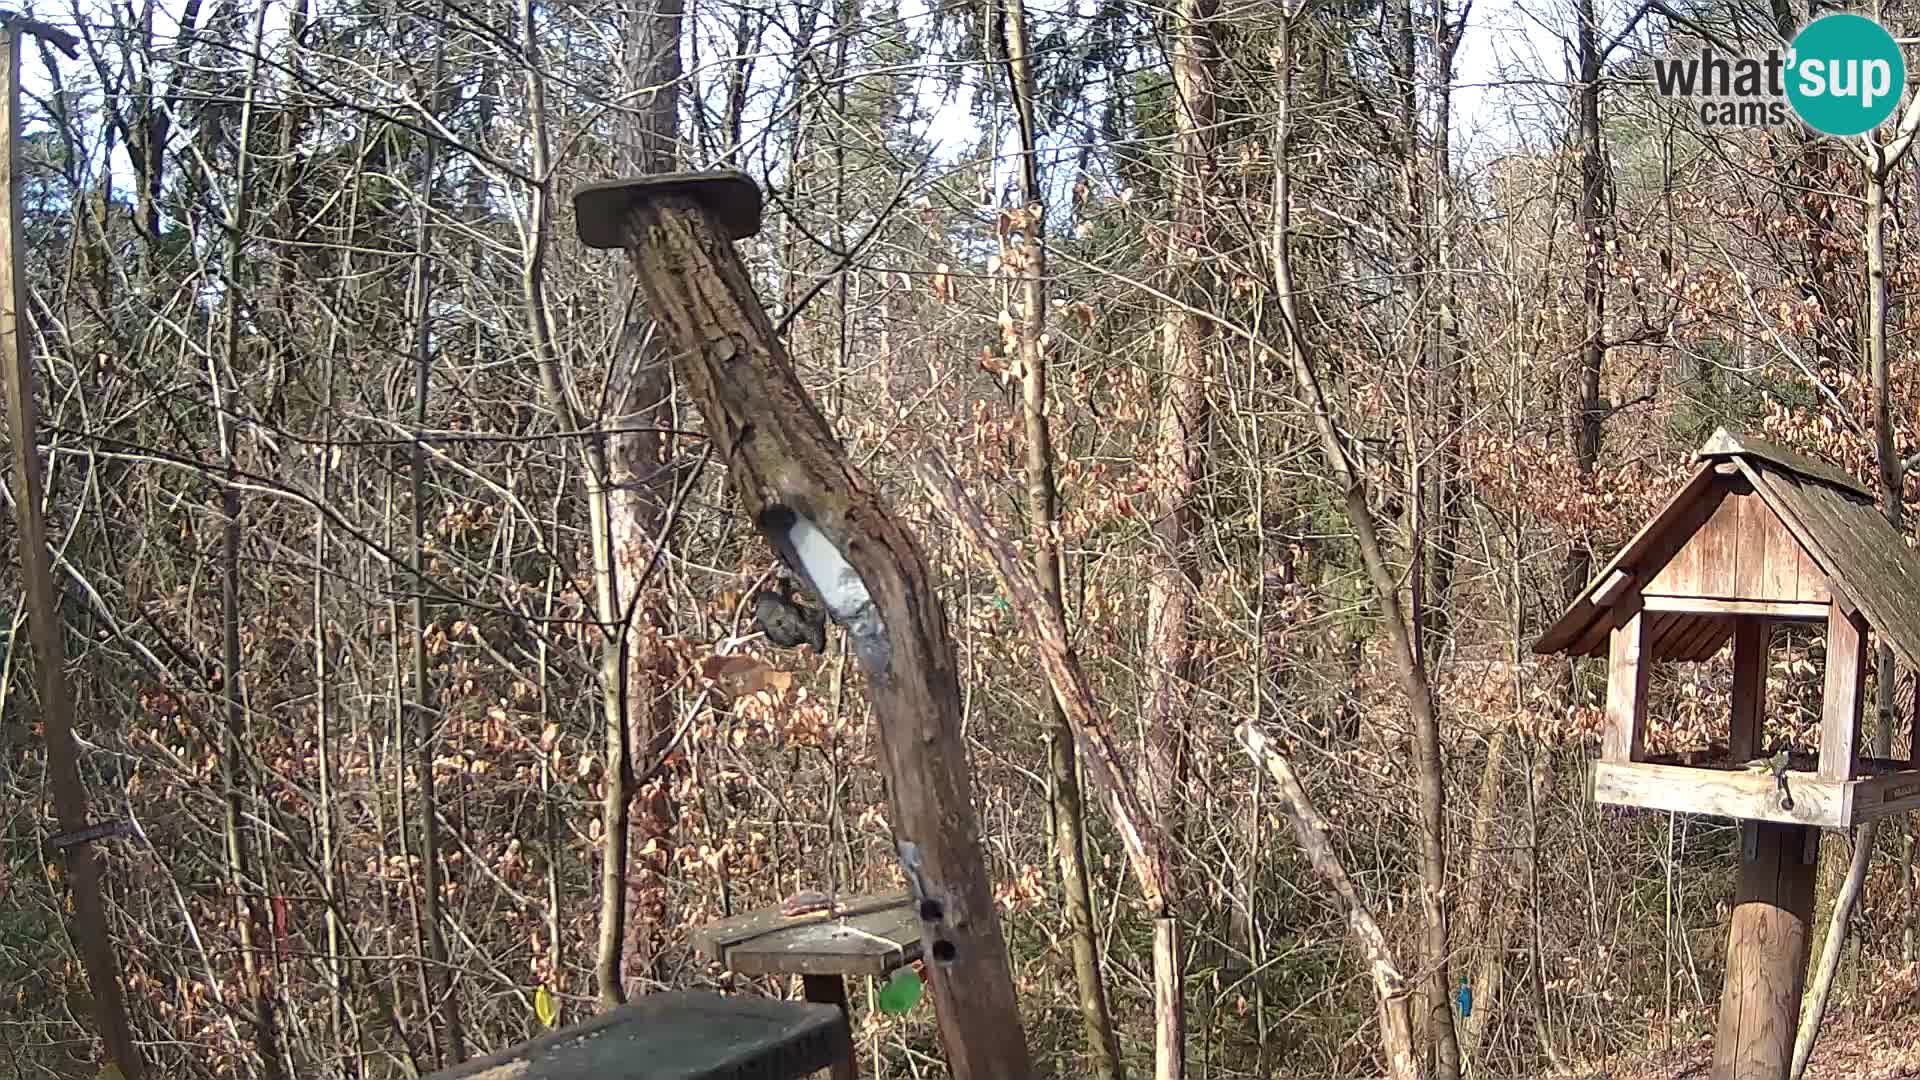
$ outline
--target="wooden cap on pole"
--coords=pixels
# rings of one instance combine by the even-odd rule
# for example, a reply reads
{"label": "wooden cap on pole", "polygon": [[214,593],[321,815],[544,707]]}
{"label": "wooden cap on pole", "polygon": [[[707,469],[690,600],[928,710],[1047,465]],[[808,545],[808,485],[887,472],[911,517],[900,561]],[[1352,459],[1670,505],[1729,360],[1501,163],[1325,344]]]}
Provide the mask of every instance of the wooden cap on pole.
{"label": "wooden cap on pole", "polygon": [[760,188],[748,175],[735,171],[711,171],[655,175],[596,183],[578,189],[574,196],[577,232],[583,244],[598,249],[626,248],[630,211],[639,204],[672,195],[690,197],[702,206],[731,241],[755,236],[762,226],[763,196]]}

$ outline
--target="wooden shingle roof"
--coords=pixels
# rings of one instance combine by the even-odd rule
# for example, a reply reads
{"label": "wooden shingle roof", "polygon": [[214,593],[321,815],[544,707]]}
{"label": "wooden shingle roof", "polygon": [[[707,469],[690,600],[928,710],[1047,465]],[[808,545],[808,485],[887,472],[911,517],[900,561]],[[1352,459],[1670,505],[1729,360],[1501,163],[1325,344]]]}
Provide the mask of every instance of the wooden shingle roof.
{"label": "wooden shingle roof", "polygon": [[[1790,450],[1722,430],[1717,430],[1695,456],[1701,465],[1678,494],[1599,573],[1563,615],[1534,645],[1535,653],[1593,655],[1604,652],[1612,617],[1612,598],[1596,595],[1623,567],[1645,576],[1657,571],[1704,522],[1712,509],[1715,474],[1735,469],[1824,574],[1835,599],[1854,608],[1909,665],[1920,666],[1920,559],[1879,510],[1869,489],[1831,465]],[[1716,650],[1726,635],[1710,631],[1683,644],[1655,651],[1660,658],[1700,659]],[[1711,620],[1717,628],[1728,620]]]}

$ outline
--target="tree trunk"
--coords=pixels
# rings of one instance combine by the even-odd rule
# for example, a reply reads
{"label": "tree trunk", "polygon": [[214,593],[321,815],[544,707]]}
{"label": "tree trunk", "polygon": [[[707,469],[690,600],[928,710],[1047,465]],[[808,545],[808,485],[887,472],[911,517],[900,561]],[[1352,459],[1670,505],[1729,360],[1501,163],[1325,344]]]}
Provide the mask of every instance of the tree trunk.
{"label": "tree trunk", "polygon": [[[1210,401],[1206,383],[1212,327],[1202,315],[1208,293],[1198,279],[1208,259],[1207,198],[1212,187],[1217,49],[1213,36],[1214,0],[1179,0],[1169,53],[1175,94],[1175,178],[1168,257],[1170,303],[1164,319],[1162,349],[1166,378],[1156,440],[1159,490],[1153,531],[1155,543],[1147,597],[1147,631],[1150,666],[1145,760],[1152,810],[1168,840],[1167,857],[1174,860],[1183,836],[1180,801],[1184,773],[1193,659],[1189,623],[1202,550],[1198,529],[1200,487],[1206,466]],[[1177,861],[1170,869],[1165,911],[1156,919],[1153,952],[1156,1031],[1155,1080],[1182,1080],[1185,1074],[1184,969],[1178,930],[1170,921],[1177,913]]]}
{"label": "tree trunk", "polygon": [[[1897,532],[1903,526],[1904,467],[1894,440],[1888,340],[1888,276],[1885,220],[1887,205],[1885,174],[1899,163],[1897,157],[1876,167],[1868,176],[1864,235],[1868,285],[1868,356],[1874,395],[1874,434],[1885,515]],[[1846,942],[1850,921],[1858,903],[1876,846],[1879,821],[1867,821],[1856,830],[1850,863],[1831,908],[1818,963],[1800,1020],[1793,1051],[1792,1076],[1796,1080],[1804,1075],[1818,1036]],[[1883,640],[1878,650],[1876,675],[1879,722],[1873,727],[1873,756],[1890,757],[1897,712],[1894,699],[1898,673],[1893,650]]]}
{"label": "tree trunk", "polygon": [[241,527],[241,502],[235,448],[223,383],[230,378],[238,385],[240,326],[240,274],[252,193],[249,150],[260,59],[259,49],[266,11],[264,4],[256,15],[254,47],[238,125],[234,188],[225,240],[222,367],[209,358],[209,378],[218,412],[216,425],[227,481],[222,488],[224,527],[221,576],[222,636],[221,685],[225,717],[220,774],[225,798],[224,834],[229,885],[237,910],[240,958],[261,1072],[269,1080],[285,1078],[277,1030],[275,991],[270,978],[260,970],[258,949],[266,936],[260,889],[256,884],[241,782],[242,764],[250,753],[241,675],[239,550]]}
{"label": "tree trunk", "polygon": [[[17,547],[46,747],[47,784],[60,830],[73,834],[90,826],[87,791],[82,782],[74,732],[73,698],[66,674],[65,632],[42,509],[45,495],[39,458],[31,324],[20,308],[27,298],[22,247],[20,120],[20,29],[8,27],[0,44],[5,71],[0,77],[0,130],[8,142],[1,160],[0,257],[0,366],[4,371]],[[119,962],[110,933],[101,888],[102,862],[92,842],[64,847],[64,863],[70,885],[61,910],[72,912],[66,926],[86,974],[86,983],[108,1062],[117,1064],[126,1080],[141,1080],[147,1073],[127,1016]]]}
{"label": "tree trunk", "polygon": [[[1019,347],[1022,379],[1022,414],[1026,445],[1025,478],[1034,570],[1045,604],[1065,623],[1060,544],[1057,522],[1057,497],[1048,409],[1048,359],[1041,343],[1047,319],[1045,283],[1047,271],[1044,193],[1039,167],[1034,75],[1024,0],[1006,0],[1005,25],[1009,85],[1021,137],[1023,206],[1017,210],[1020,244],[1004,252],[1003,259],[1019,269],[1022,305]],[[1048,696],[1050,773],[1055,856],[1065,901],[1080,1013],[1087,1043],[1088,1075],[1104,1080],[1117,1080],[1125,1074],[1101,972],[1101,958],[1083,839],[1084,817],[1073,731],[1057,700]]]}
{"label": "tree trunk", "polygon": [[1447,25],[1445,2],[1436,8],[1435,35],[1439,59],[1435,82],[1430,177],[1434,203],[1430,222],[1434,277],[1423,323],[1429,336],[1427,368],[1440,400],[1432,459],[1425,473],[1431,495],[1426,517],[1431,535],[1426,556],[1428,575],[1421,611],[1425,633],[1439,648],[1452,629],[1451,613],[1463,494],[1461,442],[1466,413],[1467,384],[1458,337],[1458,302],[1454,279],[1453,206],[1450,147],[1451,87],[1454,60],[1465,25]]}
{"label": "tree trunk", "polygon": [[1271,749],[1263,734],[1243,724],[1234,735],[1259,768],[1263,769],[1275,782],[1278,805],[1291,824],[1297,840],[1313,868],[1338,897],[1374,985],[1389,1080],[1415,1080],[1420,1075],[1414,1045],[1410,1005],[1411,992],[1395,964],[1388,944],[1367,906],[1352,883],[1331,842],[1329,826],[1314,807],[1285,756]]}
{"label": "tree trunk", "polygon": [[[1603,203],[1606,170],[1599,115],[1601,60],[1595,0],[1577,0],[1577,59],[1580,82],[1574,87],[1576,123],[1580,157],[1580,185],[1574,219],[1582,244],[1582,332],[1570,435],[1580,490],[1589,490],[1600,453],[1605,414],[1601,391],[1605,355],[1607,231]],[[1593,552],[1585,534],[1575,534],[1563,571],[1562,589],[1565,600],[1570,604],[1584,589],[1592,573]]]}
{"label": "tree trunk", "polygon": [[1504,858],[1494,852],[1494,833],[1500,810],[1507,730],[1503,726],[1488,740],[1481,781],[1474,807],[1465,884],[1467,892],[1464,921],[1480,959],[1473,967],[1474,1012],[1463,1020],[1462,1055],[1463,1067],[1478,1059],[1482,1040],[1496,998],[1492,982],[1503,976],[1506,941],[1511,923],[1512,904],[1500,903],[1496,912],[1488,883],[1504,879]]}
{"label": "tree trunk", "polygon": [[[670,855],[674,808],[661,757],[672,730],[672,703],[668,690],[677,672],[660,639],[666,616],[642,596],[642,587],[657,563],[671,478],[663,435],[672,402],[665,358],[650,318],[637,301],[637,282],[624,264],[617,272],[614,293],[622,321],[608,382],[607,413],[594,422],[617,432],[585,443],[582,452],[596,623],[602,638],[599,671],[605,750],[600,916],[595,965],[597,995],[602,1008],[614,1008],[658,978],[661,928],[667,925],[665,870]],[[626,84],[650,93],[629,112],[618,146],[623,168],[639,173],[671,171],[676,155],[682,0],[652,0],[632,13],[625,48]],[[551,227],[551,179],[542,63],[534,3],[524,2],[521,11],[527,45],[530,124],[538,183],[530,201],[529,245],[522,274],[523,303],[532,333],[544,396],[565,430],[578,431],[586,421],[562,375],[547,308],[545,266]]]}
{"label": "tree trunk", "polygon": [[[427,524],[426,443],[416,436],[410,454],[410,490],[413,570],[418,579],[409,583],[412,639],[411,736],[420,846],[421,886],[420,916],[425,954],[420,982],[430,996],[421,1004],[430,1016],[439,1011],[441,1044],[451,1066],[465,1060],[464,1034],[455,979],[444,936],[437,795],[435,789],[434,754],[439,713],[432,699],[427,651],[428,619],[425,603]],[[421,190],[417,221],[413,293],[414,424],[417,432],[427,428],[432,352],[433,277],[431,267],[433,197],[435,192],[438,139],[429,138],[424,141]],[[444,36],[435,51],[432,84],[437,89],[444,71]]]}
{"label": "tree trunk", "polygon": [[998,580],[1031,636],[1054,696],[1067,717],[1090,778],[1122,842],[1148,910],[1156,916],[1163,910],[1169,862],[1165,855],[1166,837],[1150,814],[1148,803],[1128,776],[1110,734],[1111,726],[1098,712],[1086,674],[1069,643],[1064,618],[1044,603],[1038,579],[1017,559],[1011,546],[997,533],[938,451],[927,451],[915,469],[936,508],[952,518],[970,541],[990,558]]}
{"label": "tree trunk", "polygon": [[1455,1080],[1459,1074],[1459,1052],[1451,1001],[1449,928],[1447,923],[1444,771],[1437,716],[1427,672],[1414,651],[1412,622],[1401,609],[1397,577],[1383,555],[1363,478],[1353,469],[1313,367],[1312,355],[1302,327],[1290,251],[1290,173],[1288,165],[1292,63],[1292,19],[1283,19],[1280,63],[1282,88],[1276,112],[1274,222],[1271,240],[1271,260],[1277,279],[1274,284],[1285,324],[1285,354],[1310,413],[1333,478],[1343,492],[1343,506],[1379,607],[1401,688],[1407,699],[1413,727],[1412,748],[1417,778],[1420,827],[1421,904],[1425,925],[1424,965],[1427,973],[1428,1009],[1436,1056],[1436,1075],[1443,1080]]}
{"label": "tree trunk", "polygon": [[[716,457],[728,463],[728,481],[747,515],[790,568],[846,629],[851,653],[866,675],[900,864],[914,893],[942,1041],[955,1078],[1024,1078],[1032,1073],[1001,928],[978,837],[967,749],[960,732],[960,694],[954,648],[931,568],[920,547],[851,462],[796,373],[750,283],[744,266],[712,211],[684,192],[632,197],[618,227],[643,290],[669,344],[675,374],[699,407]],[[737,185],[726,196],[744,198]]]}
{"label": "tree trunk", "polygon": [[[665,541],[662,535],[674,477],[662,431],[671,427],[672,394],[666,359],[649,315],[639,303],[628,304],[614,358],[608,414],[600,423],[619,432],[606,441],[608,549],[614,561],[612,600],[618,619],[618,642],[608,642],[622,657],[619,690],[625,722],[630,799],[622,981],[629,996],[658,978],[663,928],[670,926],[665,883],[676,815],[663,755],[673,729],[673,703],[668,691],[677,676],[676,662],[661,645],[667,614],[642,594]],[[627,88],[654,88],[627,117],[619,152],[623,167],[634,173],[668,173],[676,166],[683,0],[650,0],[637,6],[627,31]],[[616,297],[634,297],[637,286],[624,264],[616,277]]]}

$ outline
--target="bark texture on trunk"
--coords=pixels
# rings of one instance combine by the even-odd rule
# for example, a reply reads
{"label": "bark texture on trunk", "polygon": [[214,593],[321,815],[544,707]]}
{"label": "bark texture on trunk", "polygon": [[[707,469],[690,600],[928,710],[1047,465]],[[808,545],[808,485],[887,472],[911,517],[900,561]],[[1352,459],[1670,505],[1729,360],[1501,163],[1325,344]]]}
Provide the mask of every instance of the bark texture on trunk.
{"label": "bark texture on trunk", "polygon": [[[1582,242],[1582,338],[1577,369],[1574,407],[1568,420],[1578,479],[1583,488],[1589,487],[1599,458],[1605,414],[1601,394],[1603,367],[1605,361],[1607,232],[1603,201],[1606,169],[1599,114],[1601,55],[1595,0],[1578,0],[1577,55],[1579,82],[1575,89],[1575,116],[1580,156],[1579,185],[1574,222]],[[1593,570],[1593,554],[1587,537],[1576,534],[1563,569],[1562,592],[1570,604],[1586,586]]]}
{"label": "bark texture on trunk", "polygon": [[[620,657],[617,674],[626,745],[629,806],[621,978],[627,995],[639,993],[659,976],[662,931],[670,918],[665,879],[677,814],[662,757],[674,726],[669,688],[677,675],[676,663],[661,644],[668,617],[660,605],[641,593],[661,546],[674,475],[669,446],[658,430],[672,427],[671,378],[650,314],[639,303],[628,303],[614,359],[609,411],[600,423],[621,433],[608,436],[606,447],[607,547],[613,562],[611,601],[621,620],[618,640],[607,643]],[[620,154],[625,171],[635,173],[670,173],[677,163],[678,107],[681,95],[683,0],[647,0],[636,7],[628,31],[627,88],[652,88],[629,118]],[[624,301],[637,295],[630,267],[621,266],[615,295]]]}
{"label": "bark texture on trunk", "polygon": [[[1175,99],[1175,177],[1168,257],[1170,303],[1163,322],[1162,354],[1166,379],[1156,437],[1154,550],[1147,595],[1147,631],[1150,668],[1145,760],[1152,809],[1169,842],[1167,857],[1172,860],[1182,837],[1180,795],[1184,777],[1193,659],[1190,623],[1200,561],[1199,498],[1206,467],[1210,404],[1207,380],[1212,327],[1203,315],[1208,291],[1202,281],[1208,256],[1207,200],[1214,172],[1217,46],[1213,36],[1214,0],[1180,0],[1175,12],[1170,53]],[[1177,929],[1164,919],[1156,922],[1153,954],[1156,1028],[1155,1080],[1180,1080],[1185,1075],[1184,966]],[[1167,918],[1177,914],[1177,866],[1168,877]]]}
{"label": "bark texture on trunk", "polygon": [[1452,235],[1453,203],[1450,130],[1454,60],[1465,26],[1446,22],[1446,4],[1441,3],[1435,23],[1435,47],[1439,58],[1434,90],[1430,180],[1433,206],[1430,224],[1435,277],[1424,319],[1429,336],[1426,363],[1439,398],[1432,460],[1426,472],[1431,499],[1426,517],[1431,524],[1426,591],[1422,607],[1423,629],[1440,647],[1451,633],[1453,597],[1464,494],[1462,444],[1469,387],[1458,331],[1458,298],[1454,276],[1455,248]]}
{"label": "bark texture on trunk", "polygon": [[[1017,246],[1009,235],[1006,257],[1018,269],[1021,303],[1019,354],[1021,363],[1026,493],[1035,573],[1043,603],[1065,623],[1061,547],[1057,528],[1058,500],[1048,407],[1048,358],[1041,344],[1047,320],[1045,210],[1036,121],[1035,80],[1024,0],[1007,0],[1005,15],[1008,79],[1021,138],[1021,186],[1025,204],[1016,211],[1019,226]],[[1087,1044],[1088,1074],[1100,1080],[1116,1080],[1125,1075],[1101,971],[1101,958],[1083,837],[1084,816],[1073,730],[1057,701],[1049,697],[1051,815],[1055,857],[1062,887],[1080,1014]]]}
{"label": "bark texture on trunk", "polygon": [[1287,157],[1291,130],[1292,20],[1283,20],[1280,53],[1282,92],[1276,113],[1274,218],[1270,255],[1276,278],[1274,284],[1285,325],[1284,355],[1305,401],[1333,479],[1343,493],[1343,507],[1377,604],[1400,686],[1408,701],[1418,793],[1420,848],[1420,894],[1424,926],[1427,1021],[1433,1039],[1436,1075],[1445,1080],[1459,1076],[1459,1049],[1451,999],[1444,772],[1438,717],[1427,672],[1416,651],[1413,620],[1401,606],[1398,576],[1385,559],[1364,478],[1354,469],[1314,367],[1312,347],[1304,335],[1290,245],[1291,180]]}
{"label": "bark texture on trunk", "polygon": [[[20,30],[7,28],[0,43],[0,129],[8,140],[0,159],[0,283],[0,367],[3,371],[17,545],[46,748],[47,788],[62,832],[75,833],[91,825],[74,732],[74,704],[67,678],[65,632],[42,509],[45,491],[39,455],[31,324],[19,307],[26,297],[22,241],[20,125]],[[64,847],[63,860],[70,884],[68,929],[84,968],[95,1020],[109,1061],[116,1063],[127,1080],[139,1080],[147,1074],[128,1020],[118,957],[109,929],[102,889],[102,863],[92,842]],[[0,750],[11,750],[0,737]]]}
{"label": "bark texture on trunk", "polygon": [[919,545],[854,466],[798,379],[733,247],[707,209],[685,195],[664,194],[637,201],[626,220],[627,247],[638,279],[671,349],[674,372],[700,409],[717,458],[728,462],[729,486],[770,544],[847,630],[850,650],[866,676],[901,866],[916,896],[936,1013],[950,1068],[956,1078],[1024,1078],[1032,1073],[998,914],[978,838],[967,750],[960,731],[960,696],[954,646],[937,592],[938,582]]}

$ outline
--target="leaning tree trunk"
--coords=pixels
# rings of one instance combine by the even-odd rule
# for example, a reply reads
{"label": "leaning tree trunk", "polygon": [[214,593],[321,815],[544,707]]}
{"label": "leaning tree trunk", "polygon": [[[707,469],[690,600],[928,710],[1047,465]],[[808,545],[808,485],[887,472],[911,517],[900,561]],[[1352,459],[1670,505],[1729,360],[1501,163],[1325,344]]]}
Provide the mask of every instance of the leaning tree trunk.
{"label": "leaning tree trunk", "polygon": [[1331,829],[1311,801],[1285,756],[1271,748],[1265,734],[1244,723],[1234,731],[1236,740],[1277,785],[1277,804],[1291,825],[1296,838],[1316,874],[1335,892],[1348,916],[1347,921],[1373,982],[1378,1020],[1389,1080],[1418,1080],[1420,1074],[1414,1042],[1410,1003],[1412,992],[1396,966],[1387,939],[1344,868],[1331,841]]}
{"label": "leaning tree trunk", "polygon": [[851,653],[867,678],[899,862],[913,892],[947,1065],[959,1080],[1026,1077],[1032,1073],[999,918],[978,837],[968,757],[960,726],[960,694],[954,648],[932,570],[919,545],[855,467],[798,379],[729,239],[759,231],[760,193],[744,176],[729,175],[588,189],[576,194],[576,219],[584,239],[595,246],[623,246],[668,343],[675,374],[701,411],[716,458],[727,463],[729,484],[747,515],[794,573],[846,630]]}

